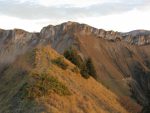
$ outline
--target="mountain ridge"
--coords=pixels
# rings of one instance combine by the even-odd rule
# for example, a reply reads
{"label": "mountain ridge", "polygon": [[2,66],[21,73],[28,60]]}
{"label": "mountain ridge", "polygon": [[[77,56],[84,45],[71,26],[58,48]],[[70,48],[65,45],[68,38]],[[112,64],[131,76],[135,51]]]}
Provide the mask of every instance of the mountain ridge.
{"label": "mountain ridge", "polygon": [[113,41],[118,40],[122,40],[127,42],[131,44],[139,45],[143,45],[148,44],[150,43],[150,31],[148,30],[141,30],[139,29],[127,32],[123,32],[115,31],[111,30],[107,31],[103,29],[99,29],[86,24],[81,23],[81,24],[77,22],[67,21],[69,22],[65,22],[57,25],[49,25],[42,28],[40,32],[29,32],[25,30],[17,28],[12,29],[8,30],[1,29],[1,31],[22,31],[34,34],[39,34],[39,33],[41,34],[44,30],[49,28],[52,29],[54,29],[50,32],[54,32],[55,27],[57,29],[59,27],[61,27],[63,31],[64,30],[68,27],[66,26],[74,26],[78,27],[78,29],[82,30],[84,32],[90,32],[95,35],[99,38],[102,38]]}
{"label": "mountain ridge", "polygon": [[[63,53],[71,47],[75,48],[80,56],[84,59],[91,58],[94,64],[97,74],[96,80],[101,83],[106,87],[113,92],[120,98],[125,101],[128,97],[128,102],[132,102],[132,106],[135,106],[130,110],[136,110],[136,104],[139,103],[142,107],[149,106],[150,101],[149,97],[146,93],[150,91],[149,83],[150,85],[150,51],[149,53],[150,47],[149,41],[150,39],[149,35],[139,35],[133,36],[125,34],[120,34],[119,32],[109,31],[94,28],[85,24],[80,24],[72,22],[67,22],[62,24],[54,26],[49,25],[45,27],[38,33],[33,33],[27,32],[23,30],[18,29],[12,30],[1,30],[0,33],[0,66],[7,65],[11,63],[16,59],[18,55],[21,55],[34,48],[38,46],[44,46],[49,45],[60,54],[63,55]],[[0,67],[0,71],[3,72],[3,68]]]}
{"label": "mountain ridge", "polygon": [[[131,33],[132,35],[135,31],[139,32],[137,31],[142,31],[140,30],[135,30],[124,33],[123,33],[116,31],[112,31],[114,30],[107,31],[103,29],[99,29],[86,24],[82,24],[75,22],[67,21],[69,22],[61,23],[63,24],[53,25],[49,25],[43,28],[41,31],[41,33],[43,29],[51,27],[52,28],[58,27],[61,26],[65,28],[65,27],[73,25],[77,24],[75,25],[80,26],[79,28],[84,31],[86,32],[89,31],[97,36],[97,37],[102,38],[109,40],[110,40],[114,41],[120,39],[118,40],[123,40],[131,44],[141,45],[148,44],[150,43],[150,31],[148,30],[142,30],[144,32],[140,37],[138,33],[135,35],[134,36],[135,37],[137,38],[132,39],[133,35],[132,37]],[[146,31],[146,35],[145,33]]]}

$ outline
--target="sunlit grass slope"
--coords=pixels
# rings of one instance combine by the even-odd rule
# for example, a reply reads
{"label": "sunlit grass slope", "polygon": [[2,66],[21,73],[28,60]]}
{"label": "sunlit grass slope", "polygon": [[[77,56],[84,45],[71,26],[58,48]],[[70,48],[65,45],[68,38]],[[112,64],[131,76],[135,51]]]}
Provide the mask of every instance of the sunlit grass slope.
{"label": "sunlit grass slope", "polygon": [[74,65],[56,52],[48,46],[42,47],[42,46],[29,51],[22,55],[18,56],[16,60],[12,63],[3,67],[0,76],[0,113],[128,113],[120,104],[116,95],[111,92],[91,77],[88,79],[83,78],[80,74],[75,65]]}

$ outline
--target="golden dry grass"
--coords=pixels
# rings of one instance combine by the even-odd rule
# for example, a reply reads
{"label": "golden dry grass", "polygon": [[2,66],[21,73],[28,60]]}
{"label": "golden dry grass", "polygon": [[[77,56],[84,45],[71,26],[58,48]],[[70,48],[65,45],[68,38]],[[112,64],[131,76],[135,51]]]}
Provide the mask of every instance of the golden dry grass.
{"label": "golden dry grass", "polygon": [[[7,77],[4,80],[7,78],[9,86],[5,85],[0,85],[1,90],[6,89],[5,92],[0,91],[0,97],[4,97],[4,94],[9,93],[7,97],[7,101],[1,98],[0,99],[0,105],[4,105],[2,109],[0,109],[0,113],[8,113],[13,109],[13,113],[18,112],[14,109],[17,109],[25,113],[127,113],[127,112],[120,104],[117,100],[118,100],[117,96],[104,87],[104,86],[91,77],[89,79],[85,79],[78,73],[72,72],[72,70],[75,66],[70,62],[56,52],[48,46],[44,47],[38,47],[35,52],[34,66],[30,66],[30,62],[27,62],[29,57],[25,57],[25,55],[20,56],[13,64],[16,67],[10,69],[3,75]],[[35,98],[34,101],[32,100],[23,101],[18,104],[21,108],[17,107],[13,105],[15,107],[10,109],[11,104],[15,104],[16,103],[12,101],[19,90],[19,89],[24,82],[24,81],[28,82],[28,81],[32,82],[31,78],[30,73],[43,73],[41,72],[47,73],[48,76],[51,76],[57,78],[60,82],[66,86],[71,93],[71,95],[60,95],[54,92],[48,94],[40,97]],[[66,70],[65,70],[54,64],[50,61],[60,57],[64,58],[64,62],[69,65],[68,66]],[[19,78],[19,75],[12,73],[10,74],[10,71],[17,71],[18,67],[25,69],[28,72],[25,78]],[[8,78],[11,78],[10,75],[16,77],[15,78],[14,80],[18,80],[18,84],[15,84],[17,83],[11,81],[12,79],[9,80]],[[31,106],[33,107],[27,107],[27,105]],[[15,90],[9,90],[13,88]],[[3,101],[5,104],[2,103],[2,99]],[[4,106],[8,105],[8,107]],[[19,100],[14,100],[17,101]]]}

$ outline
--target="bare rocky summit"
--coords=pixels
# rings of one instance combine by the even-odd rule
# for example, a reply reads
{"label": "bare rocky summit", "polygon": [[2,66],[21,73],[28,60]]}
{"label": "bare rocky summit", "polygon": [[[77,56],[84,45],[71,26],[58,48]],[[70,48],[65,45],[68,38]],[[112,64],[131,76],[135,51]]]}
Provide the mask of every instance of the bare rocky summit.
{"label": "bare rocky summit", "polygon": [[43,37],[43,32],[45,37],[47,30],[48,32],[49,30],[49,35],[46,36],[47,37],[53,37],[57,34],[61,34],[61,32],[63,32],[67,31],[71,33],[72,31],[72,33],[79,32],[83,34],[90,34],[95,35],[95,37],[101,38],[109,40],[114,41],[122,40],[127,42],[131,44],[139,45],[143,45],[148,44],[150,43],[150,31],[142,30],[137,30],[125,33],[123,33],[112,31],[106,31],[102,29],[98,29],[85,24],[81,24],[74,22],[69,22],[71,21],[64,23],[63,24],[54,26],[50,25],[46,27],[45,27],[41,30],[41,34]]}

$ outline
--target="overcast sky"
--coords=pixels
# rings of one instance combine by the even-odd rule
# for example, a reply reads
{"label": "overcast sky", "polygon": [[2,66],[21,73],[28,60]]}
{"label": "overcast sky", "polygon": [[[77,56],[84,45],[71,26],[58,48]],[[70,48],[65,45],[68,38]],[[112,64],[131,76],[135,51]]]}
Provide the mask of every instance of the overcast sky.
{"label": "overcast sky", "polygon": [[129,31],[137,29],[145,29],[150,30],[150,0],[0,0],[0,28],[5,29],[21,28],[30,31],[40,31],[42,27],[46,26],[50,24],[54,25],[59,24],[63,22],[70,21],[74,21],[82,23],[85,23],[98,28],[108,30],[122,31],[123,32]]}

